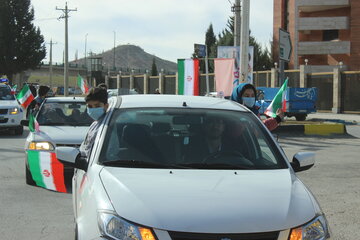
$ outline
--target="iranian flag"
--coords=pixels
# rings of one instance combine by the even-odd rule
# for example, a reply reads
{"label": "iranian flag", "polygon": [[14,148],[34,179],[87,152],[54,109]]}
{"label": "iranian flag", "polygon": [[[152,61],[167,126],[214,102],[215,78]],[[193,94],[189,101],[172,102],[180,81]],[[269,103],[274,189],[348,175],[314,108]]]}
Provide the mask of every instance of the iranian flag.
{"label": "iranian flag", "polygon": [[66,192],[65,182],[64,181],[64,168],[62,163],[56,158],[56,154],[52,152],[28,151],[28,158],[29,168],[32,175],[33,180],[35,181],[36,185],[47,189],[56,191],[61,192]]}
{"label": "iranian flag", "polygon": [[279,90],[269,106],[264,113],[266,115],[270,117],[276,117],[276,113],[277,109],[281,108],[284,111],[282,112],[286,112],[286,100],[287,90],[288,78],[287,78],[280,89]]}
{"label": "iranian flag", "polygon": [[34,98],[34,97],[31,92],[29,86],[26,84],[19,93],[16,97],[20,104],[25,110],[33,100]]}
{"label": "iranian flag", "polygon": [[199,96],[199,60],[197,59],[179,59],[178,62],[178,94],[181,95],[186,95]]}
{"label": "iranian flag", "polygon": [[33,114],[31,113],[29,117],[29,130],[32,132],[38,132],[40,131],[39,126],[39,124]]}
{"label": "iranian flag", "polygon": [[88,93],[89,89],[88,85],[87,84],[86,80],[79,75],[78,74],[77,80],[77,84],[79,88],[80,88],[83,94],[84,94]]}

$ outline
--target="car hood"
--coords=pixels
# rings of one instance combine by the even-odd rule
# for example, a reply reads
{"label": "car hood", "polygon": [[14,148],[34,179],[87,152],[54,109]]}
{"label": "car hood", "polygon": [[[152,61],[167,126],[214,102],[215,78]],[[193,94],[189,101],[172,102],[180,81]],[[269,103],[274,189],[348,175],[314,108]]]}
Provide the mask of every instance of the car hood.
{"label": "car hood", "polygon": [[305,223],[315,217],[318,206],[312,195],[303,184],[289,169],[273,170],[241,170],[236,172],[227,170],[176,170],[119,168],[105,167],[100,175],[111,202],[119,216],[142,225],[170,231],[220,233],[242,233],[263,232],[288,229]]}
{"label": "car hood", "polygon": [[19,107],[19,105],[17,101],[15,100],[0,100],[0,108],[5,109],[3,108],[8,108]]}
{"label": "car hood", "polygon": [[40,128],[40,132],[36,133],[31,133],[29,134],[34,134],[34,136],[30,136],[27,138],[33,140],[38,141],[50,141],[56,144],[81,144],[84,139],[89,128],[89,126],[41,126],[40,124],[39,130]]}

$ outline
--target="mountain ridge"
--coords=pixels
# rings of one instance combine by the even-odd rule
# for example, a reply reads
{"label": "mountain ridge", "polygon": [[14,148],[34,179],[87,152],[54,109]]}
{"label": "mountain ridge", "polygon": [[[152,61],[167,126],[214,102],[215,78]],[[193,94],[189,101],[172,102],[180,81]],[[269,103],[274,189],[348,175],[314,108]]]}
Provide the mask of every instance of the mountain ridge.
{"label": "mountain ridge", "polygon": [[[151,72],[153,60],[154,58],[158,71],[163,70],[168,73],[175,73],[177,70],[177,64],[173,62],[163,59],[152,54],[147,53],[140,47],[135,45],[129,44],[124,45],[120,45],[116,46],[115,51],[115,65],[116,69],[124,69],[128,71],[132,69],[139,70],[149,70],[150,74]],[[103,66],[106,68],[112,69],[114,60],[114,49],[105,51],[100,54],[92,54],[92,57],[102,57]],[[85,64],[84,57],[75,61],[71,62],[83,65]]]}

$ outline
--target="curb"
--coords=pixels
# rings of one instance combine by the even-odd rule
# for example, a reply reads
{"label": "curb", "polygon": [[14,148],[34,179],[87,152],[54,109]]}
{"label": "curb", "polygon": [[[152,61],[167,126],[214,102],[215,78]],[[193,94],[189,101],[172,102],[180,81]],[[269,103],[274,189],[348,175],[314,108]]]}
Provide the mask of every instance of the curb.
{"label": "curb", "polygon": [[321,124],[297,124],[281,125],[276,129],[272,132],[277,133],[286,133],[312,135],[328,136],[329,135],[342,135],[347,133],[346,130],[346,125],[341,123],[327,124],[329,123],[323,123]]}
{"label": "curb", "polygon": [[321,122],[325,122],[340,123],[346,125],[360,125],[360,123],[354,120],[355,121],[349,121],[338,119],[324,119],[316,118],[312,118],[308,120],[310,121]]}

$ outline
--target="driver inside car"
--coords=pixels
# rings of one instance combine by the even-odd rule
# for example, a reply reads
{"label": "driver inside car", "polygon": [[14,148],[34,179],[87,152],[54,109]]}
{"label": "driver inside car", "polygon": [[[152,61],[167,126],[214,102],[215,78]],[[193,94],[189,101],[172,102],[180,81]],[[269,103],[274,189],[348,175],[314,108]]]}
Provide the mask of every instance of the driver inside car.
{"label": "driver inside car", "polygon": [[200,133],[190,137],[188,144],[186,144],[185,149],[185,162],[197,163],[201,163],[205,158],[220,151],[226,150],[230,144],[227,144],[226,138],[223,136],[225,131],[225,124],[224,120],[218,117],[212,117],[206,117],[202,125],[201,124],[201,129]]}

